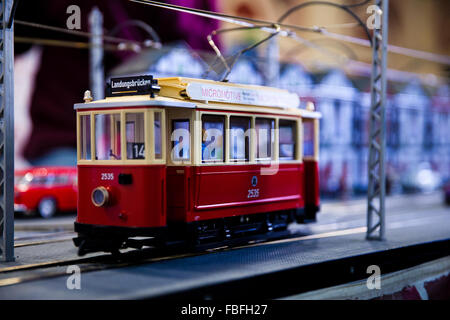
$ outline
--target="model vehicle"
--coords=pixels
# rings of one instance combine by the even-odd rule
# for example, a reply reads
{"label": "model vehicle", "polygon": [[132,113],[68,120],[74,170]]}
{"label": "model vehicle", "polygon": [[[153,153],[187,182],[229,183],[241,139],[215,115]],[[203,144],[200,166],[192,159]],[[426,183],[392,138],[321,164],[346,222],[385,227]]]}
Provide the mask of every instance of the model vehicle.
{"label": "model vehicle", "polygon": [[76,104],[78,136],[78,179],[79,183],[78,214],[74,227],[79,236],[73,240],[81,255],[93,251],[117,252],[120,248],[133,247],[178,240],[198,243],[222,241],[253,233],[264,233],[286,229],[290,222],[314,221],[319,208],[318,167],[318,135],[320,114],[311,106],[307,109],[299,109],[299,96],[280,89],[185,78],[161,78],[157,80],[149,76],[111,79],[106,99],[93,101],[87,91],[84,103]]}
{"label": "model vehicle", "polygon": [[49,218],[55,215],[59,211],[75,211],[77,207],[77,167],[34,167],[23,170],[16,170],[15,176],[14,211],[20,213],[31,214],[37,212],[42,218]]}

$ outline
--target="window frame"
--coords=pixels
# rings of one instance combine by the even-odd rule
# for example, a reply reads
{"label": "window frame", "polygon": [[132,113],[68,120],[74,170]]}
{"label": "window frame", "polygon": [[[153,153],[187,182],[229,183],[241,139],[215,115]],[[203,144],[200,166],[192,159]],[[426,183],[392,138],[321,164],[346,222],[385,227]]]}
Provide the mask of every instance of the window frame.
{"label": "window frame", "polygon": [[[94,138],[93,149],[91,145],[93,151],[92,154],[93,161],[97,163],[103,162],[106,163],[119,163],[123,162],[126,158],[126,142],[124,139],[125,134],[124,119],[125,121],[124,115],[121,111],[111,110],[106,111],[94,111],[91,117],[93,120],[94,124],[91,128]],[[96,159],[97,155],[97,140],[95,134],[96,127],[95,122],[95,116],[100,115],[115,115],[117,114],[119,115],[120,123],[120,159],[104,159],[100,160]],[[111,126],[110,130],[114,130],[114,126]],[[112,134],[110,131],[110,139]],[[114,124],[115,126],[115,121]]]}
{"label": "window frame", "polygon": [[[165,122],[166,116],[164,108],[131,108],[129,109],[121,109],[117,110],[113,109],[82,111],[77,111],[76,119],[77,123],[77,164],[94,164],[98,165],[105,164],[111,165],[136,164],[166,164],[166,124]],[[96,152],[95,129],[95,114],[120,114],[121,155],[121,160],[96,160],[95,157]],[[126,113],[144,113],[145,159],[127,159],[126,136]],[[90,134],[91,140],[91,159],[81,159],[81,116],[90,115],[90,126],[91,130]],[[155,144],[154,129],[154,113],[158,111],[161,115],[161,148],[162,158],[156,159],[154,149]]]}
{"label": "window frame", "polygon": [[[194,145],[194,165],[200,166],[229,165],[246,165],[261,164],[266,165],[274,163],[303,163],[302,152],[302,137],[301,133],[302,117],[286,115],[280,115],[242,112],[214,111],[207,111],[199,110],[195,112],[194,119],[200,123],[195,129],[194,136],[194,141],[200,142],[200,145]],[[203,125],[201,120],[204,115],[220,115],[225,116],[225,162],[203,163],[201,151],[201,137]],[[230,147],[231,147],[230,140],[231,131],[230,124],[230,117],[241,117],[250,119],[249,155],[249,161],[237,161],[230,159],[231,154]],[[275,130],[273,148],[273,156],[271,160],[265,159],[258,160],[256,157],[257,147],[257,136],[255,126],[256,122],[256,118],[266,119],[270,119],[274,120],[274,128]],[[296,142],[295,158],[290,160],[284,160],[279,158],[279,120],[288,120],[296,123],[296,135],[294,138]]]}
{"label": "window frame", "polygon": [[[314,118],[303,118],[302,121],[302,130],[301,141],[302,149],[301,147],[303,161],[304,160],[311,161],[318,161],[319,159],[319,120]],[[305,121],[314,123],[313,124],[313,155],[304,156],[304,152],[303,147],[304,143],[303,130],[303,122],[306,122]]]}
{"label": "window frame", "polygon": [[[192,150],[194,147],[192,139],[193,125],[192,127],[191,119],[188,117],[182,117],[178,118],[179,117],[170,119],[170,134],[168,134],[168,136],[170,143],[170,153],[168,157],[170,160],[170,164],[175,165],[184,165],[191,164],[192,162],[193,153]],[[174,129],[174,123],[178,121],[181,122],[186,122],[188,123],[189,139],[188,138],[189,146],[189,154],[187,159],[173,159],[172,155],[172,151],[174,150],[175,145],[175,141],[172,140],[172,136]]]}
{"label": "window frame", "polygon": [[[228,163],[235,164],[246,164],[250,163],[251,159],[252,147],[251,148],[252,142],[252,136],[251,138],[252,132],[252,117],[248,115],[236,115],[232,114],[227,116],[227,122],[228,131],[226,132],[226,136],[229,142],[227,146],[226,154],[228,155]],[[247,138],[244,131],[244,151],[246,154],[244,159],[237,159],[231,158],[231,117],[242,118],[250,119],[249,120],[249,126],[248,130],[250,130],[250,136],[248,136],[248,158],[247,155],[247,149],[245,146]]]}
{"label": "window frame", "polygon": [[[279,162],[284,162],[282,163],[293,161],[295,161],[299,159],[303,159],[302,155],[303,155],[302,143],[303,141],[303,132],[302,128],[301,121],[297,120],[293,120],[285,118],[280,118],[279,120],[293,122],[295,126],[293,126],[295,131],[293,135],[294,145],[294,152],[293,159],[286,159],[281,157],[280,154],[280,135],[278,135],[278,150],[277,150]],[[278,123],[278,131],[279,133],[280,125],[280,121]]]}
{"label": "window frame", "polygon": [[278,147],[276,150],[275,145],[275,133],[273,136],[273,141],[272,138],[272,131],[269,132],[270,139],[271,154],[270,158],[258,158],[258,146],[259,148],[258,134],[256,126],[256,122],[258,119],[265,120],[272,120],[273,122],[273,129],[276,133],[277,123],[277,122],[275,118],[271,117],[264,117],[257,115],[254,120],[255,126],[254,124],[255,136],[255,160],[258,162],[267,162],[274,161],[275,159],[275,154],[278,153]]}
{"label": "window frame", "polygon": [[[225,155],[226,151],[228,150],[226,141],[226,137],[225,137],[227,133],[226,129],[226,125],[227,119],[225,115],[217,115],[203,114],[201,117],[201,127],[202,133],[200,138],[201,140],[200,147],[201,145],[201,160],[202,164],[209,163],[218,164],[222,164],[226,162]],[[203,130],[205,122],[203,119],[204,117],[219,118],[223,121],[214,121],[214,122],[219,123],[221,122],[223,124],[222,137],[222,158],[220,159],[203,159],[203,151],[204,153],[203,146]],[[214,123],[210,121],[209,121],[209,122]]]}
{"label": "window frame", "polygon": [[136,127],[135,129],[136,123],[137,122],[129,121],[128,122],[127,115],[132,114],[138,114],[138,113],[142,114],[144,123],[144,158],[142,159],[128,158],[128,146],[127,146],[125,156],[126,156],[126,160],[130,161],[131,160],[136,160],[140,162],[144,162],[148,159],[150,155],[148,151],[148,148],[150,144],[147,141],[151,139],[147,133],[148,129],[147,131],[148,124],[145,118],[146,118],[146,113],[144,112],[131,112],[127,111],[126,113],[125,111],[125,140],[126,144],[128,144],[128,136],[127,127],[129,123],[134,123],[134,130],[135,132],[132,134],[136,134]]}
{"label": "window frame", "polygon": [[[91,161],[92,159],[92,154],[93,156],[92,149],[93,144],[92,141],[92,114],[88,112],[86,113],[77,113],[76,121],[77,129],[77,161],[81,160],[84,161]],[[88,151],[87,144],[82,142],[82,117],[89,117],[89,152]],[[83,155],[87,156],[84,158],[82,158],[82,154]],[[87,157],[88,155],[89,154],[89,158]],[[81,150],[84,149],[86,150]]]}

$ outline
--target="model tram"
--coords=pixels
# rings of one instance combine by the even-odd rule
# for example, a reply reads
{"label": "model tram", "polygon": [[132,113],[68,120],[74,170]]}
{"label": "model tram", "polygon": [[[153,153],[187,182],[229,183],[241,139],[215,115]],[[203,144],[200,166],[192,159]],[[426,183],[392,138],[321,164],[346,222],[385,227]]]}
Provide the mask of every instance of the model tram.
{"label": "model tram", "polygon": [[79,236],[73,240],[81,255],[93,251],[117,252],[121,248],[161,244],[171,241],[186,241],[190,243],[216,242],[254,233],[265,233],[286,229],[291,221],[303,222],[314,220],[319,209],[318,152],[318,135],[320,114],[311,106],[300,110],[298,96],[281,89],[186,78],[166,78],[154,79],[150,76],[113,78],[107,89],[107,98],[93,102],[88,91],[84,103],[76,104],[78,147],[78,212],[75,229]]}

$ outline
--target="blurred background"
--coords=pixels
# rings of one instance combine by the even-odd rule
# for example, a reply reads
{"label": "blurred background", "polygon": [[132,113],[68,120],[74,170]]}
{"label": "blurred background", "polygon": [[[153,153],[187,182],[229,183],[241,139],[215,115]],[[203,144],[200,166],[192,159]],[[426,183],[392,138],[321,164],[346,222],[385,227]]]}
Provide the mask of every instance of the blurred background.
{"label": "blurred background", "polygon": [[[82,102],[84,91],[92,87],[93,73],[89,58],[98,46],[90,45],[87,33],[97,29],[103,33],[101,69],[106,81],[110,76],[144,74],[151,74],[156,77],[181,76],[220,80],[224,70],[207,38],[214,30],[236,27],[226,23],[122,0],[45,0],[39,1],[21,0],[16,13],[15,37],[15,169],[24,169],[31,166],[76,166],[76,128],[73,104]],[[280,87],[299,94],[304,109],[306,101],[312,101],[323,115],[320,132],[320,185],[322,197],[345,198],[363,196],[367,190],[368,127],[370,99],[371,47],[310,32],[299,32],[303,43],[280,37],[274,38],[238,56],[238,52],[268,36],[260,30],[240,30],[216,34],[211,39],[225,57],[238,58],[228,78],[232,82]],[[391,52],[388,57],[387,144],[387,194],[411,192],[431,192],[445,186],[450,177],[450,96],[449,89],[450,21],[447,16],[450,11],[450,2],[445,0],[391,0],[389,11],[389,44],[435,54],[429,60]],[[290,0],[170,0],[169,3],[257,19],[276,21],[290,8],[310,1]],[[367,40],[367,34],[348,13],[331,6],[311,5],[290,15],[282,22],[307,27],[325,27],[329,32]],[[67,22],[71,14],[66,11],[71,4],[80,7],[80,28],[68,33]],[[373,2],[351,8],[364,23],[371,15],[366,11]],[[89,20],[94,8],[98,8],[102,18],[96,21]],[[349,5],[364,2],[360,0],[329,1]]]}

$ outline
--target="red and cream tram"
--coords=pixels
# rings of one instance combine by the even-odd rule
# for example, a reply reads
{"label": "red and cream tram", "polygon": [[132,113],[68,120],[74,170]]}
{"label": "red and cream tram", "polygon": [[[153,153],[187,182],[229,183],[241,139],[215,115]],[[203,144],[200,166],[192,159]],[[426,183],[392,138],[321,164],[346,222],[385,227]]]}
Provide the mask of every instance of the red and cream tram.
{"label": "red and cream tram", "polygon": [[91,101],[88,91],[84,103],[76,104],[78,141],[78,214],[74,229],[79,235],[74,241],[81,254],[92,251],[116,251],[121,248],[142,246],[153,241],[186,240],[197,242],[220,241],[251,233],[263,233],[286,228],[291,221],[314,220],[319,207],[318,166],[318,130],[320,114],[313,108],[299,109],[299,96],[280,89],[185,78],[162,78],[155,80],[150,76],[111,79],[106,100]]}

